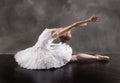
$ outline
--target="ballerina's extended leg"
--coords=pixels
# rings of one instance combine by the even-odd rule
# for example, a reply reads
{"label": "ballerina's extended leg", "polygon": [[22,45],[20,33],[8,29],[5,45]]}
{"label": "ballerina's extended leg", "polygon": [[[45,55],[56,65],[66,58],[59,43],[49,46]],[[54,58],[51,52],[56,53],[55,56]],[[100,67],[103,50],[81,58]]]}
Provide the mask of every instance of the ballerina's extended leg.
{"label": "ballerina's extended leg", "polygon": [[103,61],[107,61],[111,58],[110,57],[97,54],[95,56],[93,55],[81,53],[79,54],[72,55],[71,61],[70,62],[78,61],[83,60],[94,60]]}

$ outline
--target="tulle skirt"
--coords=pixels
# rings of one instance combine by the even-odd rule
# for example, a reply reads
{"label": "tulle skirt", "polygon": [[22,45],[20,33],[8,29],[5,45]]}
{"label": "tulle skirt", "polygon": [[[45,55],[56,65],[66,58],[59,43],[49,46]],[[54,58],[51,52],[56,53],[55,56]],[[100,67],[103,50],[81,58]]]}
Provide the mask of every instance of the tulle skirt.
{"label": "tulle skirt", "polygon": [[72,50],[70,46],[66,44],[59,43],[59,44],[46,45],[46,47],[40,47],[34,46],[18,52],[15,55],[15,59],[16,61],[21,67],[29,69],[47,69],[54,68],[58,68],[65,65],[66,64],[70,61],[72,53]]}

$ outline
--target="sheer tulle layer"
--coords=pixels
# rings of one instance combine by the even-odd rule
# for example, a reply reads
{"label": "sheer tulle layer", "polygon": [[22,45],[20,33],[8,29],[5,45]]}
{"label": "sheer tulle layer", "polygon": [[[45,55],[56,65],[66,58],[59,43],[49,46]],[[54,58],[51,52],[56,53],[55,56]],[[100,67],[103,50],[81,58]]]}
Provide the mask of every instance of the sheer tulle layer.
{"label": "sheer tulle layer", "polygon": [[70,46],[64,43],[65,44],[61,43],[56,44],[51,42],[55,39],[52,39],[51,34],[51,29],[45,29],[39,37],[37,43],[33,46],[24,50],[20,51],[15,54],[15,59],[16,61],[21,67],[29,69],[42,69],[57,68],[63,66],[69,62],[71,58],[72,52],[72,50]]}

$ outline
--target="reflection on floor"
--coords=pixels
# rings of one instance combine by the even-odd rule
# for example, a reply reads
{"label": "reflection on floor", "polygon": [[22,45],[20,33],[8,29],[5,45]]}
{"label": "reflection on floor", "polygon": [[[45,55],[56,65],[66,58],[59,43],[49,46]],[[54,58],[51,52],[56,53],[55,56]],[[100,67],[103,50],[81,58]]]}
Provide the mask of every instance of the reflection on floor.
{"label": "reflection on floor", "polygon": [[0,55],[0,83],[89,83],[120,83],[120,55],[118,54],[114,55],[107,55],[111,57],[111,58],[110,62],[86,62],[70,63],[63,67],[58,69],[42,70],[29,70],[21,68],[20,68],[14,60],[14,55]]}

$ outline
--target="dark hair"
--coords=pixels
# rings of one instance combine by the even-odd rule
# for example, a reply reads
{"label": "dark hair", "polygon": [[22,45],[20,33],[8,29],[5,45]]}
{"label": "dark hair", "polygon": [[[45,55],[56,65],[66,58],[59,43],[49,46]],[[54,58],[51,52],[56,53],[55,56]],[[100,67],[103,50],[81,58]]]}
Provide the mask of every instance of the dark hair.
{"label": "dark hair", "polygon": [[66,36],[61,36],[59,37],[61,41],[62,42],[64,43],[70,40],[70,37]]}

